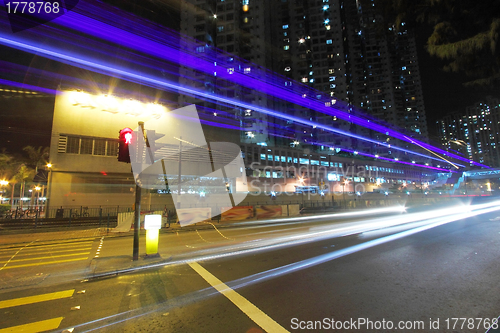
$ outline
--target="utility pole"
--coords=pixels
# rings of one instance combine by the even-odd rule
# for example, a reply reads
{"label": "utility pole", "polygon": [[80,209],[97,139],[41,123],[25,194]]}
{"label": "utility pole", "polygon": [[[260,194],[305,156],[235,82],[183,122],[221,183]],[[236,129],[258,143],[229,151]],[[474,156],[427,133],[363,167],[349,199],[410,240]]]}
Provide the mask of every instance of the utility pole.
{"label": "utility pole", "polygon": [[141,193],[141,189],[136,183],[135,192],[135,201],[134,222],[134,230],[133,251],[133,260],[136,261],[139,259],[139,243],[140,221],[140,213]]}
{"label": "utility pole", "polygon": [[181,208],[181,185],[182,165],[182,136],[180,136],[179,141],[179,156],[178,171],[178,175],[177,194],[177,205],[176,209]]}
{"label": "utility pole", "polygon": [[[139,246],[140,224],[141,198],[141,187],[138,185],[136,180],[135,193],[135,199],[134,222],[134,229],[133,252],[133,261],[137,261],[139,258]],[[144,126],[144,122],[138,122],[139,128],[139,135],[145,137]],[[137,147],[137,152],[135,155],[138,159],[138,152],[141,152],[143,147]],[[139,145],[141,141],[137,139],[137,145]]]}

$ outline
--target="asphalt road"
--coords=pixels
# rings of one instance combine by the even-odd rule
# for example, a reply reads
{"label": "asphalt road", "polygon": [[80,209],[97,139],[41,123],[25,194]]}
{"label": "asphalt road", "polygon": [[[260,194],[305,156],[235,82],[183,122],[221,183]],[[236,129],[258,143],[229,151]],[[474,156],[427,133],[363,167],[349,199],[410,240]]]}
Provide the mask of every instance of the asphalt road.
{"label": "asphalt road", "polygon": [[[99,256],[82,261],[73,270],[88,278],[106,272],[128,268],[134,271],[97,279],[80,280],[60,272],[68,272],[68,264],[52,265],[51,276],[31,287],[0,290],[0,330],[45,320],[58,319],[49,330],[68,328],[76,332],[95,330],[102,332],[282,332],[313,328],[317,331],[329,331],[329,326],[342,325],[339,332],[486,332],[487,323],[500,314],[499,258],[500,232],[500,210],[468,217],[469,212],[457,210],[437,212],[365,217],[334,218],[267,225],[249,224],[242,227],[160,234],[160,258],[141,259],[139,264],[152,266],[141,270],[133,270],[135,264],[130,262],[132,239],[128,237],[94,239],[92,251],[100,247]],[[31,304],[12,305],[21,298],[35,296]],[[396,329],[402,324],[407,329]]]}

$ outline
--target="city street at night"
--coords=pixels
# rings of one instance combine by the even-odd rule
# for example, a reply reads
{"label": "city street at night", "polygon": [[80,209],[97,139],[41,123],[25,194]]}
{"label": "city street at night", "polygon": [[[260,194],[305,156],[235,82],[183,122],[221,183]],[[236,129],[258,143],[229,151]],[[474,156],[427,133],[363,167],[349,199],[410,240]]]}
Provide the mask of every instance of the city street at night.
{"label": "city street at night", "polygon": [[[500,244],[500,213],[498,206],[483,204],[488,206],[445,216],[441,208],[425,212],[380,214],[376,217],[333,217],[276,223],[266,223],[161,234],[160,259],[142,259],[136,268],[127,270],[131,262],[132,237],[104,237],[98,269],[92,259],[71,267],[54,263],[49,271],[39,266],[37,271],[49,275],[45,280],[36,282],[29,288],[2,289],[2,308],[6,318],[4,328],[61,318],[60,324],[49,329],[63,329],[136,332],[141,331],[204,332],[300,331],[320,320],[322,326],[312,326],[317,329],[328,330],[333,320],[358,324],[340,331],[369,331],[366,325],[392,322],[394,329],[383,329],[388,332],[402,331],[395,325],[415,325],[420,332],[447,332],[447,325],[453,325],[452,318],[474,318],[476,327],[454,331],[485,332],[477,318],[492,320],[498,316],[494,308],[499,300],[497,278],[499,271],[496,250]],[[65,297],[43,300],[42,295],[69,292]],[[30,304],[15,304],[24,297],[36,297]],[[12,275],[17,270],[29,275],[28,267],[15,268],[12,263]],[[27,317],[21,314],[27,310],[44,315]],[[430,323],[439,320],[439,328],[429,328]],[[72,245],[85,243],[74,239]],[[93,249],[101,240],[96,237]]]}
{"label": "city street at night", "polygon": [[389,332],[500,333],[500,271],[500,0],[62,0],[18,1],[5,0],[0,2],[0,333],[161,332],[219,333],[340,332]]}

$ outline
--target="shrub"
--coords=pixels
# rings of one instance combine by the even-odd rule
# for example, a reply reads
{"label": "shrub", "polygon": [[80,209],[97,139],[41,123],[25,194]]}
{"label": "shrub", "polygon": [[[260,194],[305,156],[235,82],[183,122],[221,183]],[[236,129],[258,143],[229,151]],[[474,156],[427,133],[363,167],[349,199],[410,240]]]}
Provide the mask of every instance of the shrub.
{"label": "shrub", "polygon": [[0,214],[3,214],[11,210],[11,205],[7,204],[0,204]]}

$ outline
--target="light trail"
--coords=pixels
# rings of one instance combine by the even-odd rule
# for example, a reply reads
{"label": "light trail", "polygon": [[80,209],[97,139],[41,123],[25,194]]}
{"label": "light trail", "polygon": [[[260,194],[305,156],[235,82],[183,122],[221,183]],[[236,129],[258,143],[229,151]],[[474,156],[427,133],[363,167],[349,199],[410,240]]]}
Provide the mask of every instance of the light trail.
{"label": "light trail", "polygon": [[[59,80],[63,77],[67,81],[71,81],[88,86],[95,83],[86,80],[69,77],[63,75],[35,69],[29,69],[37,76],[46,80],[48,76],[52,76],[54,80]],[[234,121],[234,125],[208,120],[206,119],[210,117],[210,114],[206,114],[200,113],[201,122],[204,124],[221,128],[225,128],[244,131],[244,128],[240,127],[238,122]],[[20,88],[29,89],[55,95],[56,91],[54,90],[12,81],[0,79],[0,84],[10,85]],[[442,171],[450,171],[443,168],[440,168],[402,161],[396,161],[393,159],[382,157],[376,157],[375,155],[361,152],[357,153],[361,155],[406,165],[427,168]],[[11,68],[12,65],[20,71],[23,67],[26,72],[28,67],[18,65],[12,63],[0,62],[1,65]],[[438,158],[421,154],[404,149],[403,151],[427,158],[433,159],[438,161],[442,161],[442,158]],[[109,91],[116,89],[106,85],[100,84],[101,89]],[[309,144],[321,145],[329,147],[328,144],[310,141]],[[121,94],[136,94],[130,91],[119,89]],[[340,146],[336,147],[352,153],[356,151]],[[212,110],[221,115],[228,114],[225,112],[216,110]],[[162,103],[167,104],[171,101],[165,100],[157,100]],[[268,125],[282,127],[276,124],[266,122]],[[221,118],[225,121],[232,121],[232,119]],[[281,135],[269,133],[272,135],[282,137]],[[294,133],[297,133],[301,131],[295,130]],[[458,165],[464,167],[464,165]]]}
{"label": "light trail", "polygon": [[[455,214],[447,216],[432,217],[434,211],[426,213],[428,218],[422,222],[419,226],[400,232],[358,244],[353,246],[314,257],[251,275],[226,283],[231,288],[235,290],[241,288],[309,268],[352,254],[383,244],[416,234],[449,223],[466,218],[500,210],[500,202],[495,202],[470,206],[460,206],[452,208],[439,210],[441,213],[445,211],[449,212],[455,210]],[[215,289],[210,287],[192,292],[161,303],[139,308],[81,324],[73,327],[81,331],[88,332],[98,330],[125,322],[125,321],[142,317],[149,314],[156,313],[160,311],[167,311],[182,306],[193,304],[219,294]],[[182,261],[181,263],[186,263],[192,261],[203,261],[200,259],[192,258],[194,259]],[[168,266],[171,264],[165,264],[161,265],[152,265],[157,267]]]}
{"label": "light trail", "polygon": [[[236,71],[227,73],[228,66],[235,64],[229,64],[225,67],[221,66],[220,59],[216,57],[210,61],[206,61],[190,53],[179,51],[179,45],[174,46],[173,40],[177,42],[179,36],[171,33],[160,37],[157,29],[146,26],[136,35],[120,28],[117,20],[111,24],[107,24],[111,17],[120,17],[110,12],[105,18],[101,13],[101,21],[71,11],[56,19],[57,23],[76,30],[118,45],[124,45],[133,50],[139,51],[159,59],[175,62],[179,60],[182,54],[183,64],[211,75],[216,67],[226,69],[217,74],[224,79],[251,88],[259,87],[261,91],[279,98],[285,98],[289,101],[308,108],[312,108],[327,115],[332,115],[405,141],[409,141],[406,136],[387,127],[382,126],[335,108],[327,107],[320,102],[311,98],[304,98],[289,89],[283,87],[284,77],[273,75],[268,71],[261,69],[256,70],[257,74],[243,74]],[[294,121],[309,126],[315,126],[328,131],[384,146],[390,148],[387,144],[347,132],[316,124],[297,117]],[[224,102],[244,108],[247,108],[283,119],[289,119],[289,115],[278,115],[274,112],[267,112],[252,105],[238,104],[233,100],[226,99]],[[413,139],[411,143],[418,143],[427,148],[442,153],[447,153],[443,150]],[[96,14],[95,8],[83,3],[78,9]],[[199,93],[190,96],[222,100],[218,97],[201,95]],[[311,92],[320,93],[297,83],[303,89],[307,89]],[[462,157],[451,154],[455,158],[470,162]],[[391,149],[401,150],[403,148],[392,146]],[[48,29],[51,34],[55,32],[54,28]],[[266,77],[265,83],[261,81],[261,77]],[[197,45],[193,42],[187,45]]]}
{"label": "light trail", "polygon": [[[457,218],[472,213],[476,215],[485,213],[486,212],[477,213],[473,212],[483,209],[487,209],[500,210],[500,202],[495,202],[484,204],[471,206],[465,205],[454,206],[449,208],[434,210],[426,212],[401,215],[347,223],[342,223],[329,226],[310,228],[308,232],[301,231],[288,236],[269,239],[261,239],[241,244],[233,244],[217,248],[211,248],[180,255],[178,259],[170,261],[169,263],[158,263],[146,266],[120,270],[116,271],[116,274],[121,274],[142,271],[148,269],[181,264],[191,261],[203,261],[226,258],[233,256],[280,249],[286,247],[301,245],[306,243],[319,241],[332,238],[346,236],[419,221],[440,218],[445,218],[448,214]],[[300,217],[293,220],[298,220],[312,217]],[[97,274],[93,278],[98,278],[102,276]],[[351,216],[345,213],[344,217]],[[315,215],[314,218],[320,218]]]}
{"label": "light trail", "polygon": [[491,212],[500,210],[498,201],[493,207],[476,209],[472,210],[468,208],[459,213],[447,216],[429,218],[424,225],[394,234],[372,240],[343,249],[334,251],[329,253],[311,258],[287,265],[249,276],[227,283],[229,287],[236,289],[294,272],[304,269],[313,267],[320,264],[368,249],[372,247],[393,241],[455,221]]}
{"label": "light trail", "polygon": [[[174,91],[181,91],[191,96],[198,97],[203,97],[209,100],[213,100],[235,105],[246,109],[250,109],[279,118],[289,120],[309,126],[323,129],[327,131],[355,138],[384,146],[387,146],[375,140],[370,139],[348,132],[333,128],[308,120],[277,112],[253,105],[230,99],[225,97],[203,92],[167,81],[149,77],[126,71],[117,67],[112,67],[58,52],[35,46],[12,40],[4,37],[0,37],[0,43],[26,51],[39,53],[51,59],[66,63],[72,65],[79,65],[83,68],[107,75],[120,75],[133,82],[150,86],[154,88],[162,88]],[[422,154],[414,152],[395,146],[389,148],[406,152],[412,154],[420,155]],[[430,169],[435,167],[425,166],[421,166]],[[422,155],[428,158],[433,158],[426,155]],[[231,125],[222,125],[226,127]]]}
{"label": "light trail", "polygon": [[[28,89],[54,95],[57,94],[55,90],[35,86],[23,83],[0,79],[0,84],[14,86],[19,88]],[[244,131],[244,128],[240,127],[238,122],[234,121],[234,125],[208,120],[206,118],[210,117],[210,114],[202,114],[200,116],[200,121],[204,124],[221,128],[225,128]],[[356,152],[360,155],[379,159],[406,165],[431,169],[448,172],[447,169],[423,165],[416,163],[411,163],[403,161],[396,161],[392,159],[384,157],[376,157],[375,155],[361,152]],[[403,149],[403,151],[427,158],[441,161],[444,159],[429,156]],[[77,81],[80,83],[90,84],[90,82],[85,80],[66,77],[66,80]],[[43,76],[46,78],[48,73],[45,71],[35,70],[35,73],[39,76]],[[336,146],[344,151],[353,153],[356,151],[340,146]],[[310,141],[309,144],[328,146],[328,144]],[[111,90],[110,86],[101,85],[102,88]],[[267,122],[265,122],[269,125],[282,127],[281,126]],[[218,110],[216,111],[222,115],[227,113]],[[270,135],[283,137],[281,135],[269,133]],[[129,91],[126,91],[122,94],[133,94]],[[159,101],[163,103],[167,103],[170,101],[164,100]],[[61,76],[60,74],[50,73],[54,76]],[[231,121],[231,119],[222,118],[226,121]],[[297,130],[293,132],[295,133],[301,132]],[[462,167],[464,167],[464,165],[457,164]],[[431,151],[432,154],[438,155]],[[8,64],[1,64],[5,66]],[[450,164],[454,165],[451,161]]]}

